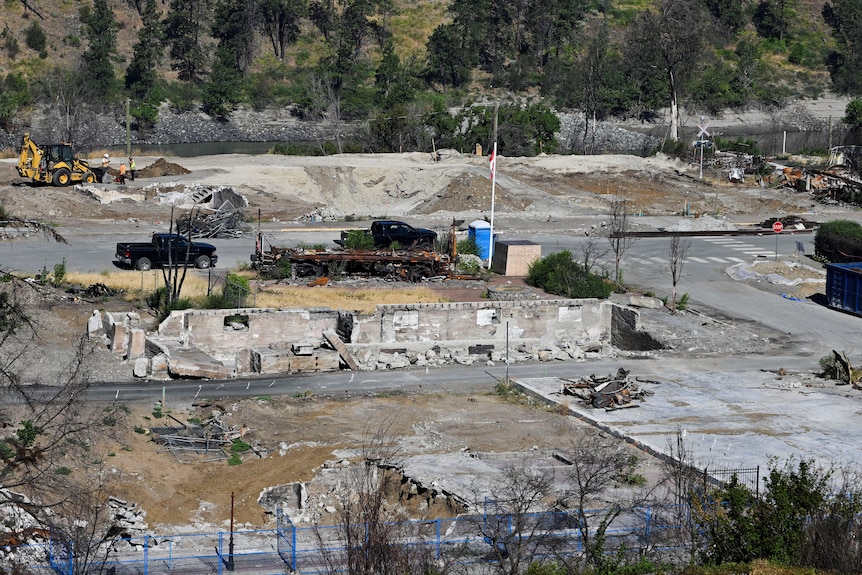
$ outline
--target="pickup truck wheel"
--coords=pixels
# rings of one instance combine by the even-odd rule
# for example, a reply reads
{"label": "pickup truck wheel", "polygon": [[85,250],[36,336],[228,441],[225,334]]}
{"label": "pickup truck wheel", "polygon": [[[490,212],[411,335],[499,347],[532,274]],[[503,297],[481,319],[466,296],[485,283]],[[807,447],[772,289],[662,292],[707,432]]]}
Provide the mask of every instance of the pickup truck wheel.
{"label": "pickup truck wheel", "polygon": [[199,269],[208,269],[211,265],[211,259],[207,256],[203,255],[198,257],[195,261],[195,267]]}
{"label": "pickup truck wheel", "polygon": [[152,262],[147,258],[140,258],[136,263],[136,269],[140,271],[149,271],[152,267]]}
{"label": "pickup truck wheel", "polygon": [[52,183],[56,186],[67,186],[70,182],[71,178],[71,174],[69,170],[64,168],[59,168],[53,175]]}

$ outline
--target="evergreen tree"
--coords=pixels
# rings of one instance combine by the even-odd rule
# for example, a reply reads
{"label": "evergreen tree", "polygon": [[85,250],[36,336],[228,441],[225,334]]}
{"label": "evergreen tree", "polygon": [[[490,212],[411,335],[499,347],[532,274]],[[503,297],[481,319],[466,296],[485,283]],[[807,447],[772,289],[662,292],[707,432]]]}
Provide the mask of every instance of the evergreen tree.
{"label": "evergreen tree", "polygon": [[325,41],[328,43],[335,28],[337,14],[335,8],[334,0],[311,0],[308,10],[309,18],[314,25],[316,26],[323,36]]}
{"label": "evergreen tree", "polygon": [[138,33],[138,40],[133,49],[133,55],[125,77],[125,88],[129,90],[132,97],[138,100],[147,100],[155,84],[158,77],[157,69],[162,57],[164,35],[159,16],[156,0],[146,0],[142,14],[142,27]]}
{"label": "evergreen tree", "polygon": [[299,21],[307,13],[308,7],[305,0],[260,0],[258,4],[258,16],[263,26],[264,31],[270,40],[274,53],[279,60],[284,60],[286,46],[296,41],[300,34]]}
{"label": "evergreen tree", "polygon": [[244,0],[217,0],[211,30],[211,34],[218,42],[219,47],[227,47],[235,55],[236,65],[243,76],[250,66],[253,58],[255,3]]}
{"label": "evergreen tree", "polygon": [[854,94],[862,94],[862,76],[859,72],[862,68],[862,3],[857,0],[833,0],[823,6],[823,16],[832,29],[834,39],[837,47],[829,57],[828,64],[835,89],[841,93]]}
{"label": "evergreen tree", "polygon": [[172,69],[178,70],[178,79],[184,81],[201,82],[207,68],[206,50],[204,44],[211,18],[211,0],[171,0],[167,17],[164,23],[165,37],[170,48],[169,54],[172,62]]}
{"label": "evergreen tree", "polygon": [[208,79],[204,86],[202,98],[203,110],[211,116],[225,120],[242,100],[242,91],[243,87],[242,76],[237,64],[237,55],[230,46],[222,45],[217,48],[214,63]]}
{"label": "evergreen tree", "polygon": [[116,93],[116,78],[113,65],[118,58],[117,47],[117,36],[119,25],[108,5],[107,0],[94,0],[92,8],[86,7],[82,10],[81,18],[84,25],[84,33],[88,43],[88,47],[83,54],[84,74],[85,81],[92,94],[96,95],[107,101]]}

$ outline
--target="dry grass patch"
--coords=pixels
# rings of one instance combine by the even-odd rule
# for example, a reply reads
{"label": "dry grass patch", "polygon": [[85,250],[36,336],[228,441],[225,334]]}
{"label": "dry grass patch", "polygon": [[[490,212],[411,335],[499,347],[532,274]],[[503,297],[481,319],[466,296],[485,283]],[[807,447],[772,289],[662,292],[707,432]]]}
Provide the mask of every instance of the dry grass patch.
{"label": "dry grass patch", "polygon": [[449,301],[430,289],[421,287],[397,288],[343,288],[328,286],[310,287],[284,286],[273,286],[262,289],[255,294],[256,307],[293,308],[327,307],[334,309],[343,309],[363,313],[373,313],[379,304],[438,303]]}
{"label": "dry grass patch", "polygon": [[[301,308],[322,307],[351,310],[361,313],[373,313],[378,304],[436,303],[450,301],[431,290],[423,287],[371,288],[342,288],[330,286],[312,287],[278,285],[261,287],[252,282],[252,292],[247,301],[248,307],[269,308]],[[126,301],[137,301],[145,297],[164,284],[161,270],[152,270],[147,272],[129,271],[117,271],[97,273],[69,272],[65,279],[69,283],[86,287],[96,284],[102,284],[110,288],[124,290]],[[189,272],[183,285],[182,297],[197,300],[203,299],[208,293],[208,277]],[[212,291],[219,291],[223,288],[221,283],[212,285]],[[245,277],[249,274],[239,273]]]}
{"label": "dry grass patch", "polygon": [[[132,271],[118,271],[94,273],[68,272],[64,280],[69,283],[86,287],[96,284],[102,284],[110,288],[125,291],[127,301],[134,301],[151,293],[164,285],[162,270],[151,270],[146,272]],[[182,296],[192,298],[206,296],[208,289],[208,279],[195,273],[188,273],[183,284]]]}

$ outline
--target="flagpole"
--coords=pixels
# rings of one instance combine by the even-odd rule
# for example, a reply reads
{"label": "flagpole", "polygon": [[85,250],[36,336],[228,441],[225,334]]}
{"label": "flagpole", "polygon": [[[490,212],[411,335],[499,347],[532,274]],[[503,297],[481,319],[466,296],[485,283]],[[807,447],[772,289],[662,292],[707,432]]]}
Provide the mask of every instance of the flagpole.
{"label": "flagpole", "polygon": [[493,157],[492,174],[491,206],[490,223],[490,232],[488,258],[488,262],[487,266],[490,271],[492,262],[494,243],[494,224],[495,202],[496,167],[497,155],[497,143],[495,139],[492,156]]}

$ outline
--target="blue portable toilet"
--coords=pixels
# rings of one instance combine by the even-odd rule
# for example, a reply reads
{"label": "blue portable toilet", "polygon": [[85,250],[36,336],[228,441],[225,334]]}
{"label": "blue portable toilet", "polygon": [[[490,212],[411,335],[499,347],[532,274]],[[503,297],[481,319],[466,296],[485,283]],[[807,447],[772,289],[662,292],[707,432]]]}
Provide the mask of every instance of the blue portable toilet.
{"label": "blue portable toilet", "polygon": [[479,248],[479,255],[483,260],[487,260],[489,256],[491,247],[490,245],[491,239],[491,228],[490,223],[484,220],[477,220],[470,223],[468,229],[468,238],[473,239]]}

